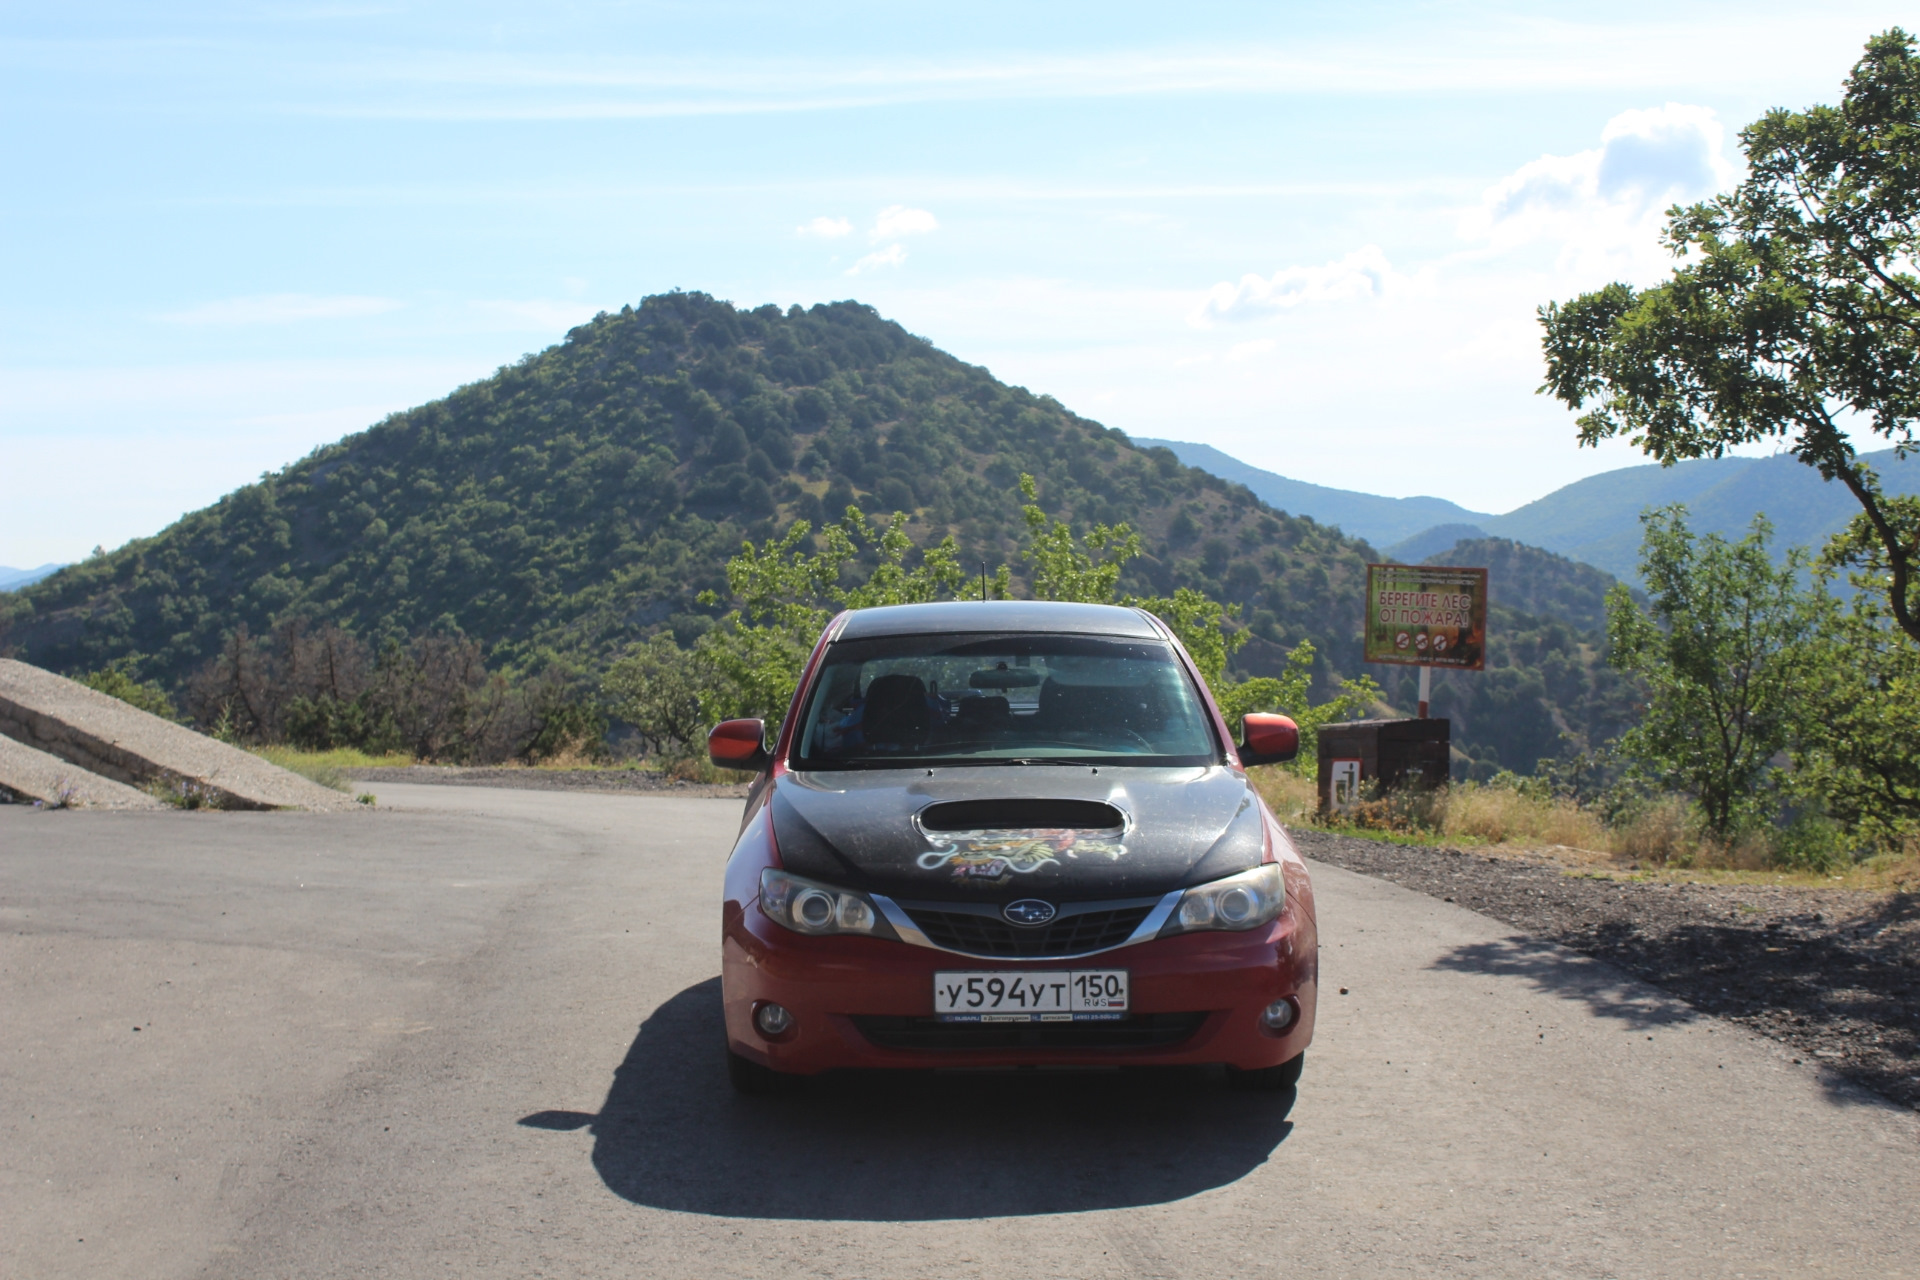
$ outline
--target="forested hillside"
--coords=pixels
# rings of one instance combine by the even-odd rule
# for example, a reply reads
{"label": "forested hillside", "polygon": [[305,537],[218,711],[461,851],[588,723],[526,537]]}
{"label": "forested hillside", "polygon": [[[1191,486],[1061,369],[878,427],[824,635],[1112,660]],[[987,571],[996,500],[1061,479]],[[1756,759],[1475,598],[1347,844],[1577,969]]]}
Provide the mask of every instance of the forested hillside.
{"label": "forested hillside", "polygon": [[[1021,595],[1019,474],[1035,475],[1042,507],[1080,527],[1126,521],[1143,534],[1147,554],[1128,565],[1123,584],[1144,595],[1190,586],[1237,605],[1256,638],[1239,659],[1247,671],[1275,669],[1296,640],[1312,638],[1319,653],[1318,683],[1359,672],[1358,639],[1367,544],[1265,506],[1244,487],[1196,469],[948,355],[856,302],[745,311],[698,293],[672,293],[594,319],[545,352],[325,448],[146,539],[75,565],[0,601],[15,656],[69,673],[135,656],[140,675],[177,689],[242,624],[257,635],[290,618],[337,623],[375,644],[438,629],[479,640],[491,664],[526,673],[556,664],[591,673],[636,639],[667,628],[686,643],[721,610],[696,603],[702,589],[725,591],[724,563],[746,537],[764,538],[803,518],[816,524],[854,502],[870,512],[904,511],[916,545],[953,533],[969,565],[1012,563]],[[1531,718],[1584,731],[1583,711],[1542,703]],[[1545,679],[1525,681],[1516,698],[1548,690]]]}
{"label": "forested hillside", "polygon": [[858,303],[744,311],[699,294],[666,294],[576,328],[562,344],[316,453],[149,538],[64,570],[14,598],[10,641],[27,659],[64,671],[140,653],[145,674],[176,684],[243,622],[258,634],[279,617],[334,620],[372,639],[454,627],[486,643],[491,659],[524,668],[556,656],[592,662],[661,624],[684,633],[703,626],[695,595],[724,585],[722,564],[746,536],[762,537],[800,517],[817,522],[853,501],[872,511],[906,510],[916,544],[954,532],[970,564],[1014,558],[1021,471],[1038,477],[1042,506],[1081,525],[1128,520],[1145,535],[1148,553],[1128,569],[1142,594],[1188,585],[1243,604],[1258,633],[1280,643],[1310,634],[1333,663],[1352,668],[1364,558],[1360,545],[1306,519],[1288,519],[1262,507],[1244,488],[1190,468],[941,352]]}

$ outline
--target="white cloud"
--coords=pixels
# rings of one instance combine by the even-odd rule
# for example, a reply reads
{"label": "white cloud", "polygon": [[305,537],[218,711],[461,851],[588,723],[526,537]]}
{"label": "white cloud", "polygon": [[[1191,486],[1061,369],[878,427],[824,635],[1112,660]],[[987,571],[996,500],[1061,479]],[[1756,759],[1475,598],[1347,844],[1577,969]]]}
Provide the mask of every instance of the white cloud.
{"label": "white cloud", "polygon": [[1704,107],[1669,102],[1664,107],[1630,110],[1613,117],[1602,130],[1599,147],[1567,155],[1547,155],[1522,166],[1490,188],[1462,221],[1462,234],[1504,250],[1535,243],[1558,247],[1561,268],[1583,276],[1664,270],[1670,263],[1656,241],[1667,207],[1699,199],[1732,185],[1739,173],[1725,155],[1725,131],[1714,112]]}
{"label": "white cloud", "polygon": [[852,275],[880,267],[898,267],[906,261],[907,253],[903,246],[897,243],[893,243],[880,250],[868,254],[859,259],[845,274]]}
{"label": "white cloud", "polygon": [[900,205],[893,205],[881,210],[869,235],[869,240],[876,243],[934,231],[939,225],[934,215],[928,211]]}
{"label": "white cloud", "polygon": [[1236,344],[1229,349],[1225,358],[1229,362],[1238,362],[1274,351],[1278,344],[1273,338],[1260,338]]}
{"label": "white cloud", "polygon": [[285,293],[239,297],[214,301],[163,316],[167,321],[190,324],[277,324],[319,319],[348,319],[365,317],[397,310],[405,304],[393,299],[353,295],[330,296]]}
{"label": "white cloud", "polygon": [[307,92],[297,110],[333,115],[446,119],[613,119],[884,108],[913,103],[1200,94],[1261,95],[1634,91],[1675,84],[1799,100],[1794,86],[1824,86],[1859,53],[1860,33],[1886,25],[1881,6],[1831,3],[1773,15],[1746,5],[1737,23],[1716,16],[1676,14],[1664,20],[1581,21],[1537,15],[1521,21],[1499,12],[1474,22],[1443,6],[1358,35],[1291,33],[1284,43],[1243,41],[1063,54],[995,52],[988,56],[698,57],[486,52],[379,55],[344,65],[327,63],[324,76],[295,82]]}
{"label": "white cloud", "polygon": [[1382,297],[1402,281],[1377,245],[1368,245],[1337,260],[1315,267],[1296,266],[1283,268],[1269,277],[1247,274],[1236,284],[1225,282],[1215,284],[1189,318],[1194,327],[1209,327],[1214,320],[1237,322],[1270,316],[1303,304],[1333,302],[1362,296]]}
{"label": "white cloud", "polygon": [[818,216],[796,228],[796,235],[828,239],[842,237],[851,233],[853,229],[852,223],[844,217]]}

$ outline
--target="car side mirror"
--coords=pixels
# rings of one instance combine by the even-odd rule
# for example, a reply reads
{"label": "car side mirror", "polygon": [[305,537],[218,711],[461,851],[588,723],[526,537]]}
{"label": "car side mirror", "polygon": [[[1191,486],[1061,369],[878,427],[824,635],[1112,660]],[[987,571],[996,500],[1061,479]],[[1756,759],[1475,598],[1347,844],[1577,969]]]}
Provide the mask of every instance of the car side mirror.
{"label": "car side mirror", "polygon": [[710,761],[717,767],[754,772],[764,771],[773,759],[767,747],[765,722],[760,719],[736,719],[721,722],[710,731],[708,741]]}
{"label": "car side mirror", "polygon": [[1243,742],[1236,748],[1243,767],[1288,761],[1297,756],[1300,740],[1299,728],[1293,720],[1283,715],[1254,712],[1243,717]]}

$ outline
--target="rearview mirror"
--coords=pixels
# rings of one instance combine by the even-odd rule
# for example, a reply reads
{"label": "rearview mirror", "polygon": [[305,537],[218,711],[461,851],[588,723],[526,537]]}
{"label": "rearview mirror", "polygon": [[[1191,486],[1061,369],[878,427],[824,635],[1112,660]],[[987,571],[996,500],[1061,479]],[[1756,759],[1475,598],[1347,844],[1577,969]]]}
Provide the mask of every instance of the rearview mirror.
{"label": "rearview mirror", "polygon": [[762,719],[735,719],[721,722],[710,731],[708,741],[710,761],[717,767],[756,772],[764,770],[771,762],[771,755],[766,745],[766,725]]}
{"label": "rearview mirror", "polygon": [[1288,761],[1297,755],[1299,747],[1299,730],[1294,721],[1283,715],[1254,712],[1243,717],[1243,742],[1236,747],[1243,767]]}

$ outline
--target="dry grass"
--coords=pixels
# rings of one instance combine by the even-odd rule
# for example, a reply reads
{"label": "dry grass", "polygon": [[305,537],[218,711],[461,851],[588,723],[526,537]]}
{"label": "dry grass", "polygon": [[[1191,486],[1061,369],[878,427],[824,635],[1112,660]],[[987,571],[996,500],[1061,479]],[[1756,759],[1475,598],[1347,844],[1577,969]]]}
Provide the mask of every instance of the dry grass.
{"label": "dry grass", "polygon": [[1532,798],[1510,788],[1462,784],[1446,791],[1439,831],[1450,837],[1496,844],[1520,843],[1596,851],[1608,849],[1608,832],[1598,816],[1569,800]]}
{"label": "dry grass", "polygon": [[406,767],[416,762],[402,752],[376,756],[354,748],[342,748],[325,751],[306,751],[283,745],[265,745],[248,748],[255,754],[282,768],[287,769],[323,786],[351,793],[353,786],[349,773],[353,769],[376,767]]}
{"label": "dry grass", "polygon": [[574,770],[633,766],[609,761],[604,750],[599,750],[599,742],[582,739],[568,742],[555,752],[541,757],[535,762],[534,767],[549,770]]}
{"label": "dry grass", "polygon": [[1555,863],[1578,873],[1647,879],[1920,892],[1920,833],[1908,836],[1901,847],[1856,862],[1849,859],[1828,868],[1783,865],[1782,833],[1765,829],[1749,831],[1729,842],[1713,839],[1685,798],[1667,797],[1648,802],[1610,827],[1595,813],[1567,800],[1528,795],[1517,787],[1466,783],[1429,793],[1392,793],[1361,804],[1332,823],[1320,819],[1315,781],[1281,768],[1253,770],[1253,782],[1282,824],[1347,832],[1404,843],[1471,846],[1492,855]]}
{"label": "dry grass", "polygon": [[748,772],[718,768],[705,756],[689,756],[661,763],[661,772],[671,780],[717,785],[734,785],[750,782],[754,775]]}
{"label": "dry grass", "polygon": [[1685,861],[1697,851],[1697,834],[1693,829],[1689,807],[1679,797],[1668,797],[1649,806],[1615,826],[1611,834],[1611,850],[1616,856],[1628,861],[1661,866]]}
{"label": "dry grass", "polygon": [[1250,776],[1262,797],[1283,825],[1319,826],[1317,785],[1315,780],[1282,768],[1268,767],[1251,771]]}
{"label": "dry grass", "polygon": [[307,751],[283,745],[268,745],[248,748],[254,753],[281,767],[297,770],[299,765],[329,766],[342,770],[375,767],[405,767],[416,763],[411,756],[399,752],[377,755],[351,748],[342,748],[325,751]]}
{"label": "dry grass", "polygon": [[1909,893],[1920,892],[1920,832],[1907,835],[1902,848],[1863,862],[1854,869],[1855,873],[1870,881],[1872,887],[1896,890]]}

